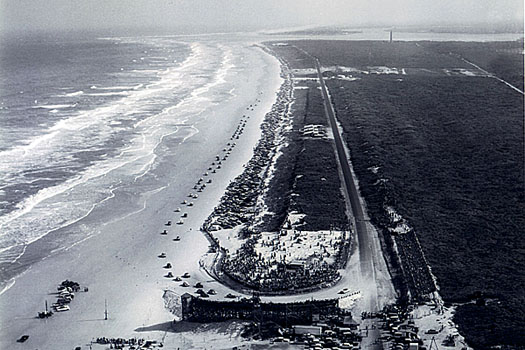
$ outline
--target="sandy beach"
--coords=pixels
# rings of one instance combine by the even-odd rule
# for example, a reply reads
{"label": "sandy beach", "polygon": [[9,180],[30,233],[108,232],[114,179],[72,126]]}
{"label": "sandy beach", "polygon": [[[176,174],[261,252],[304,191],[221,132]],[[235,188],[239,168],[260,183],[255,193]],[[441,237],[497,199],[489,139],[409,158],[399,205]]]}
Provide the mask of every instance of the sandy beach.
{"label": "sandy beach", "polygon": [[[236,51],[243,53],[243,65],[236,69],[234,96],[223,103],[213,104],[189,123],[180,126],[176,133],[162,142],[155,151],[157,158],[151,172],[155,181],[142,181],[140,188],[126,188],[121,190],[73,227],[68,227],[69,231],[89,231],[93,235],[70,248],[59,250],[46,259],[34,264],[16,279],[15,283],[0,296],[0,349],[73,349],[77,347],[88,348],[91,341],[98,337],[140,338],[161,341],[174,347],[189,348],[203,346],[193,342],[190,333],[174,333],[170,329],[174,317],[164,306],[163,291],[179,283],[163,276],[168,272],[162,267],[169,261],[172,265],[172,273],[176,276],[187,272],[192,276],[186,280],[191,286],[199,280],[211,289],[214,282],[199,266],[199,260],[206,253],[209,243],[199,228],[218,201],[230,181],[242,172],[243,166],[249,159],[260,134],[260,125],[266,113],[270,110],[282,80],[279,76],[280,68],[277,60],[256,47],[237,43]],[[181,204],[193,190],[194,185],[230,140],[243,115],[250,116],[242,136],[237,140],[235,148],[220,170],[207,176],[213,180],[199,196],[191,207]],[[57,313],[48,319],[36,319],[38,311],[43,311],[46,300],[51,305],[56,298],[57,284],[67,279],[79,282],[82,287],[89,287],[89,292],[79,291],[70,305],[71,311]],[[52,234],[26,248],[26,252],[37,251],[52,238]],[[189,214],[182,225],[177,224],[183,211]],[[16,339],[25,334],[30,337],[25,343],[17,343]],[[105,302],[107,302],[108,319],[104,320]],[[157,258],[163,251],[166,255],[165,259]],[[258,99],[257,106],[246,109]],[[168,220],[172,221],[172,226],[165,226]],[[181,206],[181,213],[173,211]],[[160,234],[166,228],[168,235]],[[180,241],[172,240],[179,235]]]}
{"label": "sandy beach", "polygon": [[[98,337],[154,340],[170,348],[224,349],[242,345],[249,346],[258,345],[252,340],[247,342],[240,336],[241,328],[238,322],[204,325],[172,322],[178,317],[171,311],[180,309],[179,301],[182,294],[195,292],[197,282],[206,290],[214,289],[217,293],[209,298],[224,300],[229,293],[239,297],[251,297],[251,291],[233,290],[213,279],[203,266],[213,260],[213,254],[207,254],[210,243],[199,229],[219,201],[229,183],[242,172],[261,136],[261,124],[275,102],[283,80],[279,61],[257,46],[237,42],[218,44],[228,46],[234,56],[229,60],[237,60],[225,75],[208,86],[196,90],[192,97],[198,100],[201,94],[211,94],[214,103],[202,105],[202,111],[177,124],[176,132],[163,138],[154,151],[154,156],[145,171],[140,171],[134,186],[122,187],[114,191],[114,196],[104,202],[83,219],[63,230],[51,233],[26,248],[26,261],[37,258],[39,251],[56,245],[54,240],[61,235],[80,235],[85,232],[91,233],[70,247],[56,248],[51,256],[30,266],[0,297],[0,347],[20,349],[33,348],[45,349],[104,348],[109,346],[92,344]],[[395,296],[384,258],[378,254],[371,256],[374,274],[362,270],[358,252],[371,243],[376,253],[381,251],[377,230],[369,224],[370,242],[361,242],[356,235],[351,257],[338,282],[330,287],[301,294],[261,297],[264,301],[278,303],[316,299],[341,298],[340,290],[345,289],[352,295],[345,301],[356,315],[366,310],[378,310]],[[43,311],[46,301],[50,306],[57,298],[57,285],[67,279],[80,283],[81,288],[70,305],[71,311],[56,313],[49,319],[37,319],[37,313]],[[217,87],[224,81],[234,86],[228,93]],[[207,186],[200,192],[194,187],[199,180]],[[23,335],[30,335],[23,344],[15,341]],[[239,135],[239,126],[245,123],[244,131]],[[218,168],[217,155],[223,163]],[[233,149],[224,161],[228,148]]]}

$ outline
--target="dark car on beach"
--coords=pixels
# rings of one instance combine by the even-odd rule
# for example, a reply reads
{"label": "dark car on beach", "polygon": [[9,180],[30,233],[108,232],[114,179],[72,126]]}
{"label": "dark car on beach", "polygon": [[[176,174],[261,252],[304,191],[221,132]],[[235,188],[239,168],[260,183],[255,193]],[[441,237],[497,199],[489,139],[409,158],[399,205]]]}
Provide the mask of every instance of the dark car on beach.
{"label": "dark car on beach", "polygon": [[29,335],[25,335],[21,336],[18,340],[17,338],[17,342],[22,343],[26,341],[29,337]]}

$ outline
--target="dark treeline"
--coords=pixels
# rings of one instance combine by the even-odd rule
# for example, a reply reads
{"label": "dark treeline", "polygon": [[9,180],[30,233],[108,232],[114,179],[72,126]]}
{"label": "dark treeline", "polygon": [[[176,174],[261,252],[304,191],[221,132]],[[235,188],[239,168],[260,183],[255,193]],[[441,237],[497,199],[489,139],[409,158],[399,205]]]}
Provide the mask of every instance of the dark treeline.
{"label": "dark treeline", "polygon": [[[362,193],[367,203],[369,213],[376,224],[388,228],[390,218],[385,211],[385,205],[390,205],[413,227],[439,285],[441,294],[446,302],[476,302],[458,306],[455,319],[470,345],[478,349],[487,349],[493,345],[525,346],[525,294],[525,279],[522,272],[525,268],[523,232],[525,226],[524,129],[523,96],[493,78],[456,75],[448,76],[444,70],[460,68],[475,71],[462,57],[519,87],[523,88],[523,56],[519,53],[523,43],[399,42],[302,41],[292,43],[320,58],[323,67],[337,65],[367,70],[369,66],[386,66],[399,69],[407,68],[408,75],[383,75],[351,73],[358,81],[329,80],[328,85],[334,101],[338,118],[342,124]],[[280,50],[296,68],[312,67],[311,60],[299,50],[289,46]],[[386,245],[398,238],[383,230]],[[405,275],[403,284],[409,285]]]}
{"label": "dark treeline", "polygon": [[[487,345],[525,343],[518,329],[525,330],[522,315],[524,280],[521,272],[524,266],[522,233],[525,222],[523,163],[523,100],[512,90],[495,80],[484,78],[439,78],[431,80],[405,77],[402,92],[397,87],[398,81],[378,77],[369,79],[366,84],[355,85],[345,84],[344,93],[334,97],[347,139],[353,151],[352,158],[367,202],[375,217],[380,217],[385,202],[393,206],[415,229],[446,301],[464,302],[477,292],[497,298],[496,305],[477,307],[467,305],[458,307],[457,319],[460,327],[471,344],[481,349]],[[379,182],[388,198],[377,198]],[[502,317],[485,322],[488,311]],[[337,92],[341,83],[332,82],[332,90]],[[373,174],[368,168],[378,166],[378,174]],[[360,103],[347,104],[348,100]]]}

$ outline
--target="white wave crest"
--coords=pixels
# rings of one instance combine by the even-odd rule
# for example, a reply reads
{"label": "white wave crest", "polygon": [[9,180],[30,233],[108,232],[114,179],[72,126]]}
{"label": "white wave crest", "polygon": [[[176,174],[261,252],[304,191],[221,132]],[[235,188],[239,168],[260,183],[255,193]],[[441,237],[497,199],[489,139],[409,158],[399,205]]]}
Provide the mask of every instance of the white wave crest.
{"label": "white wave crest", "polygon": [[[71,157],[73,150],[97,149],[102,141],[110,138],[118,129],[125,130],[126,126],[120,120],[127,118],[132,121],[133,137],[127,137],[126,148],[112,158],[98,160],[72,178],[57,185],[43,189],[19,203],[16,209],[0,218],[0,252],[16,245],[30,244],[53,230],[85,217],[94,208],[89,206],[104,200],[109,196],[107,189],[123,181],[137,181],[152,169],[157,158],[155,151],[164,138],[177,132],[179,125],[202,113],[213,100],[213,93],[206,94],[212,89],[226,82],[234,67],[234,56],[230,47],[212,44],[192,43],[191,53],[181,64],[161,72],[159,80],[146,86],[138,85],[120,99],[89,111],[81,111],[70,117],[60,120],[41,135],[31,138],[28,143],[0,153],[0,173],[0,177],[14,179],[28,169],[43,168],[59,159]],[[160,111],[147,115],[148,111],[154,105],[157,109],[160,102],[166,106]],[[117,87],[96,87],[91,90],[111,90]],[[194,127],[184,140],[198,132]],[[181,97],[176,105],[171,104],[175,96]]]}
{"label": "white wave crest", "polygon": [[72,108],[77,106],[77,104],[58,104],[54,105],[42,105],[32,106],[33,109],[52,109],[50,110],[57,109]]}
{"label": "white wave crest", "polygon": [[94,93],[88,93],[84,95],[86,96],[127,96],[128,94],[127,92],[121,91],[119,92],[112,92]]}
{"label": "white wave crest", "polygon": [[84,91],[75,91],[77,92],[67,93],[62,96],[71,97],[79,96],[85,93],[84,92]]}
{"label": "white wave crest", "polygon": [[114,86],[102,87],[96,86],[94,85],[90,87],[90,89],[95,90],[137,90],[143,87],[145,85],[143,84],[136,84],[138,85],[122,86]]}

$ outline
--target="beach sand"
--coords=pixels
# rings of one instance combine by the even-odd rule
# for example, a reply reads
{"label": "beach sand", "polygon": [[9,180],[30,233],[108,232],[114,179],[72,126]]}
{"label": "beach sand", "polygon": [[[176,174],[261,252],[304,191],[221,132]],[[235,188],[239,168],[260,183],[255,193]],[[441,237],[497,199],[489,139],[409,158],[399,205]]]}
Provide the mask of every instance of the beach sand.
{"label": "beach sand", "polygon": [[[224,103],[215,104],[187,127],[182,126],[176,134],[162,143],[157,150],[159,159],[153,172],[156,182],[142,181],[141,187],[122,190],[87,217],[75,224],[79,231],[93,233],[90,237],[72,247],[55,252],[52,256],[34,264],[16,279],[16,283],[0,296],[0,349],[73,349],[78,346],[89,348],[90,341],[98,337],[141,338],[162,341],[171,348],[190,348],[194,347],[229,348],[231,331],[209,330],[200,335],[195,327],[176,332],[171,328],[174,317],[164,306],[163,290],[181,284],[163,276],[169,271],[162,267],[169,261],[173,265],[172,272],[175,276],[188,272],[192,275],[187,280],[192,287],[199,280],[209,289],[216,283],[199,267],[199,260],[207,252],[209,244],[199,228],[218,202],[229,182],[242,172],[243,166],[252,155],[252,150],[260,136],[260,126],[265,114],[270,110],[282,80],[279,76],[280,69],[278,61],[258,48],[246,45],[244,49],[244,60],[249,69],[238,69],[234,93],[235,97]],[[236,141],[237,145],[220,170],[208,176],[212,181],[190,207],[181,204],[193,190],[194,185],[229,141],[243,114],[250,116],[243,135]],[[70,305],[71,311],[57,313],[48,319],[36,319],[38,311],[43,311],[46,299],[50,306],[56,300],[56,286],[65,279],[73,280],[88,288],[88,292],[78,292]],[[183,225],[176,225],[181,213],[173,212],[178,207],[189,214]],[[28,254],[39,249],[39,244],[47,244],[44,239],[28,247]],[[15,342],[23,333],[30,336],[24,344]],[[253,111],[246,108],[261,99]],[[104,320],[105,302],[107,302],[108,319]],[[213,344],[206,344],[206,336],[209,332],[208,340],[214,339]],[[157,257],[162,251],[168,256],[164,259]],[[168,235],[159,235],[163,229],[168,229]],[[126,212],[121,208],[133,208],[133,213]],[[181,236],[181,241],[172,241],[175,236]],[[164,226],[169,219],[173,222],[171,226]],[[176,150],[163,154],[164,149]],[[191,293],[196,288],[187,288]],[[167,184],[159,187],[158,182]]]}
{"label": "beach sand", "polygon": [[[201,325],[186,323],[173,324],[175,317],[165,306],[164,294],[167,289],[176,299],[185,292],[194,293],[197,281],[204,285],[204,290],[215,289],[218,295],[211,295],[209,299],[223,299],[228,292],[241,297],[251,297],[249,291],[242,295],[212,279],[199,264],[208,251],[209,242],[199,228],[218,203],[228,184],[243,171],[261,134],[260,126],[266,113],[270,111],[282,81],[279,62],[259,48],[235,42],[235,53],[242,54],[243,64],[236,69],[234,97],[212,106],[159,145],[156,152],[158,158],[152,171],[138,182],[142,185],[122,189],[83,220],[68,228],[66,232],[92,232],[91,236],[70,248],[59,250],[50,257],[35,264],[16,279],[16,283],[0,296],[0,349],[59,349],[90,348],[90,342],[99,337],[116,338],[140,338],[162,342],[168,349],[229,349],[233,346],[251,347],[257,345],[268,347],[268,342],[245,341],[240,335],[240,322]],[[375,276],[362,276],[356,248],[338,283],[331,287],[298,295],[262,297],[263,301],[280,302],[302,301],[314,298],[340,298],[339,291],[346,287],[350,293],[357,293],[357,300],[347,300],[357,316],[362,310],[378,310],[384,302],[395,297],[383,257],[374,256]],[[56,300],[56,286],[65,279],[73,280],[88,288],[89,292],[77,292],[69,310],[43,320],[36,318],[38,312],[43,310],[46,299],[50,305]],[[208,169],[217,155],[222,155],[229,142],[237,145],[215,174]],[[29,247],[26,252],[29,256],[44,246],[52,245],[53,233]],[[229,140],[244,115],[250,117],[240,139]],[[201,194],[192,188],[199,178],[212,181]],[[176,277],[188,272],[192,276],[177,282],[165,276],[169,270]],[[16,339],[25,334],[30,335],[26,343],[17,343]],[[183,212],[189,214],[182,225],[177,224]],[[184,200],[194,202],[192,207],[182,204]],[[109,346],[93,345],[93,349],[105,349]],[[199,198],[189,198],[188,193],[197,193]],[[376,251],[380,252],[379,241],[375,238]],[[168,262],[172,264],[171,270],[162,267]],[[215,98],[220,102],[222,97],[219,92]],[[108,320],[104,319],[107,302]],[[167,258],[158,258],[160,253],[165,253]],[[181,287],[185,280],[191,287]],[[165,229],[169,232],[165,235],[159,234]],[[172,240],[179,235],[180,241]],[[180,207],[182,212],[173,212]],[[165,226],[169,219],[171,226]]]}

